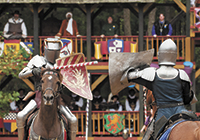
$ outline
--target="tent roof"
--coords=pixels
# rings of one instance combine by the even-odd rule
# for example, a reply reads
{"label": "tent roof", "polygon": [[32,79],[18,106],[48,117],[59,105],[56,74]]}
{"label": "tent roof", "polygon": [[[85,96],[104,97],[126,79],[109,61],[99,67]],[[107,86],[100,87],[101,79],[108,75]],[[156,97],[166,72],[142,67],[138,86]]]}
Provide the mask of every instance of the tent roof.
{"label": "tent roof", "polygon": [[70,4],[91,4],[106,3],[151,3],[156,1],[154,0],[0,0],[0,3],[55,3]]}

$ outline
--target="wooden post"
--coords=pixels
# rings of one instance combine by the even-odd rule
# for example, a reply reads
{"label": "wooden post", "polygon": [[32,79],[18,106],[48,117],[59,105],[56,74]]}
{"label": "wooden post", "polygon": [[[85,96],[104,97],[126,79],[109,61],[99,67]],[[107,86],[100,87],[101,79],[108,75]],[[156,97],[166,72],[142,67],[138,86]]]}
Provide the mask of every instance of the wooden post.
{"label": "wooden post", "polygon": [[[87,62],[91,61],[91,6],[92,5],[88,4],[86,6],[86,13],[87,29]],[[89,120],[88,123],[88,138],[90,139],[92,136],[92,124],[91,119],[92,121],[91,117],[92,113],[91,112],[92,108],[92,104],[90,100],[89,103],[89,110],[88,115],[89,113],[88,120]],[[91,82],[91,75],[90,77],[90,84]]]}
{"label": "wooden post", "polygon": [[39,35],[39,31],[38,33],[39,26],[38,19],[39,21],[38,16],[38,5],[37,4],[33,4],[34,13],[32,14],[34,14],[33,17],[33,22],[34,26],[33,24],[34,36],[34,53],[32,54],[36,55],[39,54],[39,39],[38,41]]}
{"label": "wooden post", "polygon": [[[144,4],[138,4],[139,8],[139,51],[143,51],[143,41],[144,37],[143,32],[144,31],[143,26],[143,21],[144,23],[143,16],[144,18],[143,14],[143,10]],[[144,116],[143,101],[142,103],[143,99],[143,88],[140,84],[139,93],[140,106],[139,117],[139,132],[140,130],[143,126],[144,122]],[[140,135],[141,137],[141,134]]]}
{"label": "wooden post", "polygon": [[87,4],[86,7],[86,12],[87,18],[86,16],[87,26],[87,60],[88,62],[91,61],[91,22],[92,24],[91,19],[91,5]]}

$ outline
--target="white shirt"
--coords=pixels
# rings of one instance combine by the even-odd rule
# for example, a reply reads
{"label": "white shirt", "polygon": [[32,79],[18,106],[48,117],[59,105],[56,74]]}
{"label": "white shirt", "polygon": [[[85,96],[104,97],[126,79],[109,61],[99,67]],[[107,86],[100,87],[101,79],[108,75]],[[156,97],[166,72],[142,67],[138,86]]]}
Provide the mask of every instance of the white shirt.
{"label": "white shirt", "polygon": [[129,104],[128,99],[126,99],[125,105],[126,111],[135,111],[139,111],[139,100],[137,100],[135,109],[133,110],[131,108]]}
{"label": "white shirt", "polygon": [[23,35],[27,36],[27,30],[24,22],[23,21],[23,19],[19,18],[16,20],[13,19],[15,18],[10,18],[4,27],[4,35],[6,35],[6,34],[9,30],[9,22],[15,24],[15,23],[19,23],[23,22],[21,25],[22,32],[22,36]]}

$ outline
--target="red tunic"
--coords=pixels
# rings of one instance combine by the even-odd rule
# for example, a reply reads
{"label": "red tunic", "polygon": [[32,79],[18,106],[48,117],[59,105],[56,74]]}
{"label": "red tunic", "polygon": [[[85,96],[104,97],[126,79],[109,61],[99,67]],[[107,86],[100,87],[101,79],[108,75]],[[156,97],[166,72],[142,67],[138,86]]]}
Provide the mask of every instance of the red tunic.
{"label": "red tunic", "polygon": [[66,30],[67,28],[68,22],[66,18],[65,20],[63,20],[59,31],[56,36],[75,36],[79,34],[78,31],[77,25],[75,20],[72,21],[73,35],[72,35]]}

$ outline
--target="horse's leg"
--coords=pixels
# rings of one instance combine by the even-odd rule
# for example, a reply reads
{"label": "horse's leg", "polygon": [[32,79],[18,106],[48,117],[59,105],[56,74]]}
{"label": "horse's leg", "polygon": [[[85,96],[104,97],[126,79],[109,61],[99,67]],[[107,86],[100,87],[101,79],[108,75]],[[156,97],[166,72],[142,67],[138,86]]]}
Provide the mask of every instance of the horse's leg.
{"label": "horse's leg", "polygon": [[67,130],[67,136],[69,140],[74,140],[76,139],[77,125],[78,122],[77,119],[71,112],[68,108],[69,107],[65,107],[61,105],[60,105],[59,109],[60,113],[64,115],[66,118],[68,122],[68,127],[66,128]]}
{"label": "horse's leg", "polygon": [[200,139],[199,135],[200,137],[200,124],[199,124],[195,122],[190,121],[186,121],[184,122],[183,122],[179,124],[174,128],[173,129],[170,135],[168,140],[198,140]]}

